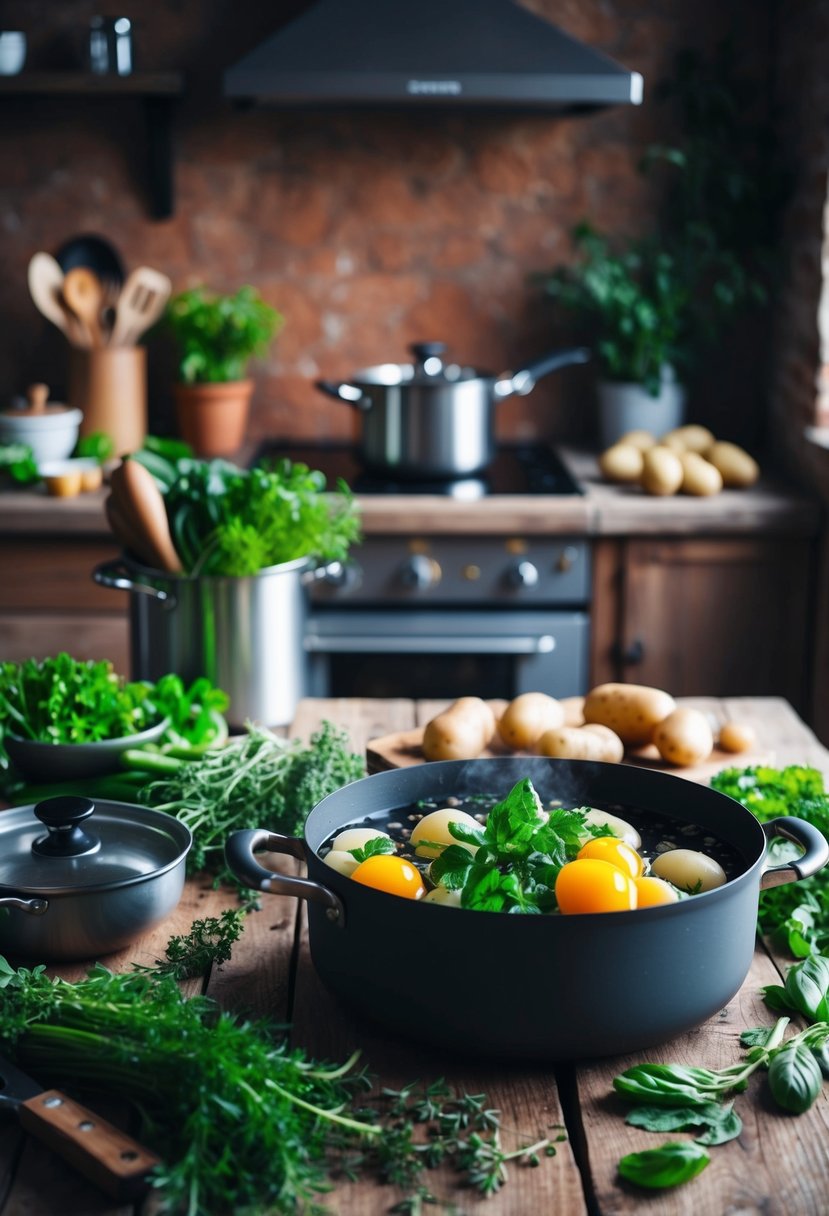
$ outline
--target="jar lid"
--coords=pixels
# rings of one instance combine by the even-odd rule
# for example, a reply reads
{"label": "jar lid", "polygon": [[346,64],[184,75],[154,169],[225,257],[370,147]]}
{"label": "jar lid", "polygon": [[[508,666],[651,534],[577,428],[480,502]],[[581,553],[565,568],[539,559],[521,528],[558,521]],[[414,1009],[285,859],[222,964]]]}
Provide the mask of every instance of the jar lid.
{"label": "jar lid", "polygon": [[51,798],[36,804],[0,812],[0,887],[28,894],[62,894],[120,887],[164,872],[178,863],[189,850],[193,840],[188,827],[166,813],[130,804],[102,801],[95,803],[85,797],[70,795]]}

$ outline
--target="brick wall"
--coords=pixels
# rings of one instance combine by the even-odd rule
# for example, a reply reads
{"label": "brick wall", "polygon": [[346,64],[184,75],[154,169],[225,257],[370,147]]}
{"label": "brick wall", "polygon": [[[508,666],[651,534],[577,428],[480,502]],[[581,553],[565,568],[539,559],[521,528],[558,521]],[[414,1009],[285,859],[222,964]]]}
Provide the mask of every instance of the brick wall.
{"label": "brick wall", "polygon": [[[265,363],[257,367],[252,435],[350,436],[352,414],[313,390],[315,376],[340,377],[367,363],[404,358],[409,341],[444,338],[461,360],[499,371],[568,340],[530,276],[567,256],[569,227],[586,215],[601,227],[628,233],[648,229],[653,204],[635,167],[644,146],[662,133],[665,120],[652,92],[682,46],[713,47],[729,30],[737,30],[741,58],[761,85],[771,77],[772,0],[528,0],[528,7],[645,75],[646,104],[579,118],[237,112],[219,96],[218,76],[264,34],[304,5],[296,0],[263,5],[247,0],[166,1],[115,7],[134,18],[137,67],[184,70],[189,85],[176,125],[176,213],[167,221],[151,222],[143,194],[141,109],[133,102],[0,98],[0,317],[0,394],[4,398],[40,377],[59,388],[65,379],[66,347],[35,311],[26,290],[26,264],[35,249],[53,250],[74,232],[101,231],[118,245],[129,267],[145,262],[169,272],[177,289],[198,282],[226,291],[250,281],[286,315],[285,330]],[[755,444],[761,437],[769,368],[756,358],[756,330],[738,337],[695,388],[690,413],[729,437]],[[594,433],[590,369],[569,369],[541,383],[529,398],[502,404],[498,434],[590,440]],[[88,20],[101,7],[86,0],[6,0],[2,24],[30,32],[30,67],[63,66],[78,56]],[[170,350],[155,339],[150,350],[152,428],[172,431]],[[809,263],[809,238],[795,252]],[[795,5],[806,24],[811,5]]]}

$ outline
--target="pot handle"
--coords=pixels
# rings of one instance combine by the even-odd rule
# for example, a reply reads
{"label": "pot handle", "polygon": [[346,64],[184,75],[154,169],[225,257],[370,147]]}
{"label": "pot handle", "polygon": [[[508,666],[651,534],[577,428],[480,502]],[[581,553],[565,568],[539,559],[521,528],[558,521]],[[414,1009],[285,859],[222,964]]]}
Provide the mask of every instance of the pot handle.
{"label": "pot handle", "polygon": [[821,869],[829,860],[829,844],[821,832],[810,823],[797,817],[782,816],[761,825],[768,842],[778,836],[802,846],[804,851],[802,856],[764,870],[760,879],[760,888],[765,889],[809,877]]}
{"label": "pot handle", "polygon": [[554,371],[564,367],[589,361],[592,352],[586,346],[555,351],[541,357],[515,372],[506,372],[496,381],[493,390],[496,401],[515,395],[525,395],[533,389],[537,380]]}
{"label": "pot handle", "polygon": [[97,584],[109,588],[131,591],[147,594],[165,604],[169,608],[175,607],[175,597],[168,592],[148,584],[135,581],[126,563],[122,559],[118,558],[100,564],[92,570],[92,578]]}
{"label": "pot handle", "polygon": [[365,397],[361,389],[354,385],[344,382],[338,383],[322,379],[315,382],[315,387],[325,394],[337,400],[351,405],[357,408],[366,409],[370,406],[369,400]]}
{"label": "pot handle", "polygon": [[264,829],[246,829],[232,833],[225,844],[225,859],[234,876],[247,886],[257,890],[300,898],[323,905],[327,919],[342,928],[345,922],[345,909],[339,897],[327,888],[311,880],[288,876],[268,870],[258,864],[253,854],[258,849],[284,854],[304,861],[305,855],[303,842],[297,838],[269,832]]}
{"label": "pot handle", "polygon": [[10,896],[0,896],[0,908],[12,908],[33,915],[42,915],[48,910],[49,904],[47,900],[40,898],[23,899],[18,897]]}

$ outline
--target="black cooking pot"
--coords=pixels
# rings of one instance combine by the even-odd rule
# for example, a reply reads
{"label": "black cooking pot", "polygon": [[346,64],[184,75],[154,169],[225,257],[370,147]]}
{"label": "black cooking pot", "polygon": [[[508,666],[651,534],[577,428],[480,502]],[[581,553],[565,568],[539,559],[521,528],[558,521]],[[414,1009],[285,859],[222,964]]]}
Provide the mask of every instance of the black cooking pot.
{"label": "black cooking pot", "polygon": [[[686,779],[626,765],[561,760],[509,758],[432,763],[381,773],[345,786],[318,803],[307,819],[304,841],[257,830],[234,833],[225,845],[228,864],[241,881],[254,888],[309,900],[309,937],[314,964],[325,985],[362,1015],[406,1035],[451,1050],[503,1058],[554,1060],[624,1053],[667,1040],[694,1027],[723,1008],[743,984],[753,957],[759,889],[811,875],[829,860],[829,847],[821,834],[807,822],[787,816],[762,826],[749,811],[727,796]],[[337,873],[317,856],[322,845],[344,825],[428,799],[484,793],[502,797],[524,776],[531,779],[543,801],[559,798],[565,806],[601,806],[635,821],[635,808],[701,827],[735,849],[742,860],[742,872],[722,887],[673,904],[630,912],[561,916],[480,912],[410,900],[373,890]],[[309,879],[288,878],[263,869],[253,855],[257,848],[291,855],[306,861]],[[767,867],[767,843],[774,835],[790,838],[806,850],[801,858],[784,866]]]}
{"label": "black cooking pot", "polygon": [[580,348],[553,351],[514,372],[499,375],[442,361],[446,346],[441,342],[412,344],[413,364],[386,363],[360,370],[347,382],[316,381],[317,389],[358,409],[363,426],[358,451],[364,466],[381,474],[420,479],[465,477],[483,471],[495,455],[494,408],[500,400],[530,392],[537,380],[559,368],[589,360],[589,350]]}

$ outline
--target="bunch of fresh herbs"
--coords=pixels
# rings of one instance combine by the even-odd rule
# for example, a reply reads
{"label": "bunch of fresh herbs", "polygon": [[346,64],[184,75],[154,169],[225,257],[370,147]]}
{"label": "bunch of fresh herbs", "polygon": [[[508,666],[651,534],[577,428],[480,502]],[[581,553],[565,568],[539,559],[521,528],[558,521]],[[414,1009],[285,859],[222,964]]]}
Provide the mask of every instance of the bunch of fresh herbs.
{"label": "bunch of fresh herbs", "polygon": [[182,292],[169,301],[164,319],[180,347],[180,378],[185,383],[226,382],[244,379],[250,358],[264,355],[283,323],[283,318],[274,308],[265,302],[252,286],[244,286],[232,295],[215,294],[200,286]]}
{"label": "bunch of fresh herbs", "polygon": [[54,657],[0,663],[0,739],[4,730],[24,739],[55,743],[82,743],[127,736],[148,728],[167,718],[176,738],[199,742],[216,735],[220,729],[217,718],[227,707],[229,698],[206,679],[197,680],[187,691],[178,675],[166,675],[156,683],[145,681],[128,682],[114,671],[111,663],[104,660],[78,660],[63,651]]}
{"label": "bunch of fresh herbs", "polygon": [[[461,907],[489,911],[545,913],[556,911],[555,881],[561,867],[576,856],[586,836],[608,834],[607,829],[589,826],[583,811],[558,808],[546,813],[530,780],[526,778],[517,783],[505,798],[491,809],[484,827],[475,829],[453,821],[448,830],[461,844],[444,847],[438,843],[420,842],[442,850],[430,867],[430,877],[452,890],[461,890]],[[476,846],[474,856],[463,844]]]}
{"label": "bunch of fresh herbs", "polygon": [[319,1200],[337,1177],[360,1177],[404,1187],[409,1194],[395,1210],[412,1212],[437,1201],[425,1181],[426,1171],[440,1164],[454,1169],[459,1183],[489,1194],[504,1184],[508,1160],[538,1165],[541,1155],[556,1152],[548,1136],[510,1150],[502,1146],[499,1113],[489,1107],[485,1094],[454,1094],[443,1082],[384,1092],[369,1102],[370,1079],[354,1069],[354,1057],[341,1065],[322,1064],[285,1042],[283,1027],[237,1020],[204,997],[185,998],[172,975],[143,970],[116,975],[98,965],[76,984],[48,978],[43,967],[15,970],[0,958],[0,1040],[22,1066],[56,1084],[100,1091],[131,1101],[142,1116],[141,1138],[164,1156],[153,1177],[162,1212],[202,1216],[249,1212],[281,1214],[320,1210]]}
{"label": "bunch of fresh herbs", "polygon": [[224,460],[205,461],[148,450],[133,456],[150,470],[162,490],[173,540],[186,573],[196,575],[249,576],[265,568],[301,558],[341,562],[362,534],[354,497],[344,482],[338,482],[337,492],[328,492],[325,474],[284,458],[246,470]]}
{"label": "bunch of fresh herbs", "polygon": [[[826,793],[822,774],[814,768],[792,765],[781,769],[765,766],[725,769],[711,778],[712,787],[740,802],[763,823],[788,814],[806,820],[829,838],[829,797]],[[759,926],[761,931],[771,937],[777,946],[799,958],[829,946],[829,868],[825,868],[808,879],[760,891]],[[770,860],[779,865],[798,856],[801,850],[790,841],[776,839],[770,846]]]}
{"label": "bunch of fresh herbs", "polygon": [[32,449],[29,445],[22,443],[6,443],[0,445],[0,474],[4,473],[9,475],[13,481],[25,485],[36,483],[40,480],[40,476]]}

